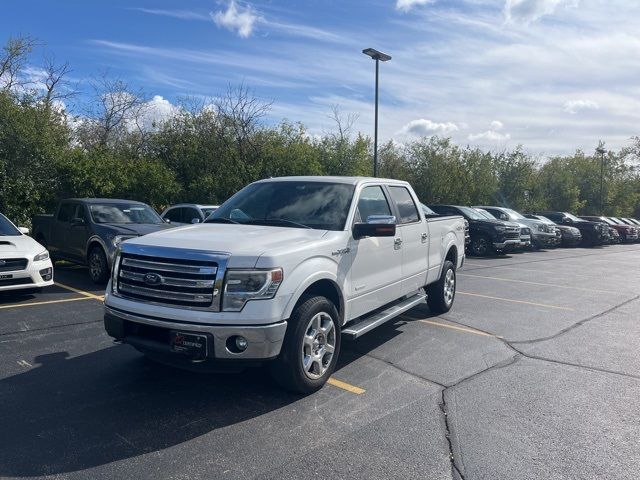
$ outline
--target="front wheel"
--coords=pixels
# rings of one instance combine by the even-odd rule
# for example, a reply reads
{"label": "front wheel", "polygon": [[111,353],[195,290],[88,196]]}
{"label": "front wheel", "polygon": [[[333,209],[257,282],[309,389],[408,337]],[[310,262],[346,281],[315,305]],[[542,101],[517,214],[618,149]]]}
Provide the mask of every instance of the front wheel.
{"label": "front wheel", "polygon": [[492,245],[490,240],[487,236],[483,235],[478,236],[473,238],[470,245],[470,249],[474,256],[484,256],[489,255],[492,251]]}
{"label": "front wheel", "polygon": [[110,273],[105,253],[100,247],[93,247],[89,253],[88,259],[89,273],[92,281],[97,284],[103,284],[107,282]]}
{"label": "front wheel", "polygon": [[302,300],[291,316],[280,355],[271,365],[271,373],[278,384],[287,390],[297,393],[308,394],[316,391],[324,385],[335,369],[340,349],[341,339],[340,333],[339,316],[334,304],[324,297],[320,296],[312,296]]}
{"label": "front wheel", "polygon": [[431,311],[436,314],[442,314],[448,312],[453,305],[456,291],[456,274],[454,264],[450,261],[445,261],[444,267],[440,279],[436,282],[426,287],[427,299],[427,303]]}

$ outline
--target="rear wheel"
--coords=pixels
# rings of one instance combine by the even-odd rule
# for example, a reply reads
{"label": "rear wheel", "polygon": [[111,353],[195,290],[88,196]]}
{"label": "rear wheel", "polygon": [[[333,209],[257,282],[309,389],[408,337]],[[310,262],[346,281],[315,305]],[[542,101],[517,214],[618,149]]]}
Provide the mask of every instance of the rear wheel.
{"label": "rear wheel", "polygon": [[107,282],[109,275],[109,270],[106,256],[102,248],[96,246],[91,249],[88,256],[89,273],[93,282],[97,284],[103,284]]}
{"label": "rear wheel", "polygon": [[448,312],[453,305],[456,291],[456,276],[455,267],[453,262],[446,260],[440,279],[436,282],[426,287],[427,299],[427,303],[431,311],[436,314],[440,314]]}
{"label": "rear wheel", "polygon": [[271,373],[277,383],[287,390],[298,393],[308,394],[318,390],[324,385],[333,372],[338,358],[341,342],[339,320],[339,316],[334,304],[324,297],[320,296],[311,296],[304,299],[296,308],[291,316],[280,355],[271,365]]}
{"label": "rear wheel", "polygon": [[484,235],[480,235],[475,237],[471,240],[470,248],[473,255],[480,256],[486,256],[492,252],[492,245],[489,238]]}

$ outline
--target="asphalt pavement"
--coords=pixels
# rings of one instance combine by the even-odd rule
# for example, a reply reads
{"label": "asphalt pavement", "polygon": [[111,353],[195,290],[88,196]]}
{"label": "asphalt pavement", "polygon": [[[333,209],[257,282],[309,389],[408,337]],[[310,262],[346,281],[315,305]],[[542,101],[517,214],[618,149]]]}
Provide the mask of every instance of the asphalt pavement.
{"label": "asphalt pavement", "polygon": [[344,342],[339,366],[328,386],[306,398],[280,391],[261,367],[234,374],[197,374],[154,364],[127,345],[115,345],[102,329],[102,290],[89,282],[86,269],[66,264],[56,265],[56,285],[34,295],[0,294],[0,478],[275,479],[327,478],[350,479],[636,479],[640,468],[640,356],[637,349],[640,336],[640,245],[622,245],[591,249],[561,249],[488,258],[470,258],[459,273],[455,307],[446,315],[434,316],[422,305],[353,342]]}

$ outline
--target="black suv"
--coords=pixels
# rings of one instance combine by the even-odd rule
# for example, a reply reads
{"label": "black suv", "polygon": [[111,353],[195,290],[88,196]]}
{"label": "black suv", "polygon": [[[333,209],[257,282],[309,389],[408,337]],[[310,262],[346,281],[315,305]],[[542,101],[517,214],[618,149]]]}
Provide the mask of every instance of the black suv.
{"label": "black suv", "polygon": [[464,206],[448,205],[429,205],[430,209],[441,215],[463,216],[469,223],[469,227],[471,240],[469,245],[469,249],[471,254],[480,256],[492,253],[504,253],[512,250],[520,246],[520,226],[511,222],[506,222],[498,219],[492,220],[486,218],[472,208]]}
{"label": "black suv", "polygon": [[582,245],[587,246],[599,246],[609,241],[609,236],[608,225],[603,222],[598,222],[583,220],[567,212],[549,211],[537,212],[537,214],[546,217],[560,225],[568,225],[579,229],[582,236]]}

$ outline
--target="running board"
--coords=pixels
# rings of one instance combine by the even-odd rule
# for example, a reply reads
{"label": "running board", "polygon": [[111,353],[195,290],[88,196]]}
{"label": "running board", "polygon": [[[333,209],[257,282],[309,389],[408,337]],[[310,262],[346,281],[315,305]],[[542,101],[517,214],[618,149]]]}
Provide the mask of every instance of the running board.
{"label": "running board", "polygon": [[377,327],[398,316],[419,304],[423,303],[426,298],[426,294],[422,293],[416,293],[416,294],[381,311],[375,313],[370,316],[364,317],[343,329],[341,333],[343,338],[353,340],[361,336]]}

